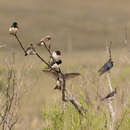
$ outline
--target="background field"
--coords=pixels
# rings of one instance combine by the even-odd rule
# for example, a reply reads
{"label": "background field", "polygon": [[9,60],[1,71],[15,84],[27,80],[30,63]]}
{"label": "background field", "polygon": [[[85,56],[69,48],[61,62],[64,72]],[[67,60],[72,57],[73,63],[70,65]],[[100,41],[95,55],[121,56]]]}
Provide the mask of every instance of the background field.
{"label": "background field", "polygon": [[[0,26],[1,24],[0,33],[0,44],[5,46],[4,48],[0,48],[0,64],[1,81],[5,80],[6,72],[5,60],[11,58],[12,52],[15,52],[16,58],[16,66],[17,72],[23,75],[24,84],[23,87],[26,91],[22,100],[22,103],[20,111],[20,120],[15,129],[24,130],[42,130],[47,128],[49,124],[51,129],[58,129],[71,130],[82,129],[75,125],[79,123],[77,115],[71,104],[68,104],[64,120],[64,124],[62,124],[59,118],[55,116],[57,112],[60,117],[63,105],[60,92],[53,90],[55,82],[49,77],[42,73],[41,70],[44,66],[35,56],[29,56],[25,58],[21,49],[14,38],[8,34],[8,28],[13,21],[17,21],[19,24],[19,36],[25,46],[32,42],[33,43],[37,43],[44,35],[49,34],[53,37],[51,42],[54,49],[60,49],[63,54],[63,62],[62,69],[66,72],[80,72],[81,74],[80,78],[74,79],[71,81],[67,82],[67,86],[76,98],[78,100],[85,103],[87,105],[90,122],[83,121],[83,128],[87,130],[97,130],[105,129],[104,125],[105,116],[99,116],[105,113],[109,113],[106,103],[101,104],[99,111],[96,107],[100,104],[98,96],[103,96],[109,92],[106,75],[99,78],[97,71],[107,59],[106,48],[106,40],[113,40],[112,49],[112,54],[114,62],[114,67],[111,72],[111,77],[113,88],[117,87],[118,91],[115,102],[115,106],[117,113],[116,117],[117,121],[122,117],[122,113],[127,109],[127,115],[120,129],[121,130],[130,130],[130,79],[129,81],[130,74],[130,47],[129,42],[130,22],[130,7],[129,9],[130,1],[128,0],[99,0],[101,1],[93,0],[52,0],[30,0],[26,1],[10,0],[12,1],[4,0],[0,0]],[[125,34],[124,36],[125,28],[127,26],[128,38],[128,44],[124,47]],[[41,55],[47,59],[48,55],[42,47],[40,50]],[[59,122],[53,122],[56,118]],[[50,118],[51,114],[54,118]],[[55,128],[51,126],[58,126]]]}

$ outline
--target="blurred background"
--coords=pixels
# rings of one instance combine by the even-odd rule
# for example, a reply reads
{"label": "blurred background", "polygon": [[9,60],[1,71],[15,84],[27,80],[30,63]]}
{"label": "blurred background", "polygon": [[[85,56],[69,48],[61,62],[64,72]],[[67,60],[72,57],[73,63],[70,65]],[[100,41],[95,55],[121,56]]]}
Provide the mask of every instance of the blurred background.
{"label": "blurred background", "polygon": [[[99,85],[97,71],[104,63],[108,59],[106,51],[106,40],[111,40],[113,44],[112,45],[112,51],[114,62],[115,67],[112,71],[112,83],[114,84],[113,88],[118,86],[119,90],[119,100],[123,100],[125,103],[123,104],[128,104],[130,97],[129,93],[130,91],[129,83],[130,70],[129,66],[130,62],[129,57],[129,43],[130,21],[130,0],[10,0],[0,0],[0,45],[5,45],[5,48],[0,48],[1,61],[1,69],[3,69],[5,65],[4,61],[5,57],[10,58],[11,53],[15,51],[16,57],[16,69],[24,75],[24,87],[27,92],[23,98],[20,112],[21,114],[21,119],[18,124],[16,128],[21,130],[29,128],[33,130],[42,129],[44,125],[44,121],[42,120],[41,111],[45,104],[51,104],[56,103],[62,105],[61,96],[59,92],[54,92],[53,88],[55,83],[52,79],[43,74],[40,70],[45,66],[35,56],[31,57],[31,56],[25,58],[21,49],[14,37],[10,36],[8,30],[10,26],[14,21],[18,22],[19,30],[18,35],[22,42],[25,47],[32,43],[36,43],[44,36],[49,34],[53,37],[51,42],[54,49],[60,49],[63,54],[63,63],[62,67],[65,72],[80,72],[81,76],[79,79],[70,81],[68,84],[75,87],[70,88],[73,92],[77,99],[79,99],[79,91],[84,92],[83,95],[89,97],[90,104],[94,104],[96,97],[96,93],[97,92],[93,91],[99,87],[99,92],[106,94],[108,91],[107,85],[105,81],[105,77],[102,78],[103,83]],[[42,47],[39,51],[40,51],[43,57],[48,58],[47,54]],[[125,38],[125,31],[127,31],[127,47],[123,49]],[[125,92],[126,97],[122,96]],[[115,105],[120,106],[120,103]],[[121,109],[117,112],[120,113]]]}
{"label": "blurred background", "polygon": [[[129,0],[121,1],[123,0],[99,0],[101,1],[93,0],[54,0],[56,1],[48,0],[40,0],[36,1],[36,0],[21,1],[13,0],[9,3],[8,0],[0,0],[0,15],[1,19],[0,22],[1,28],[0,32],[1,38],[1,42],[6,42],[11,48],[13,42],[7,32],[10,25],[13,21],[17,21],[19,24],[19,28],[24,40],[25,44],[28,44],[28,42],[36,42],[40,40],[44,35],[48,34],[52,35],[53,39],[53,43],[54,43],[56,47],[65,49],[66,51],[68,48],[68,44],[70,44],[74,50],[80,50],[85,51],[88,49],[100,49],[104,48],[104,43],[108,40],[113,40],[113,45],[115,48],[119,48],[124,39],[124,29],[126,25],[129,31],[130,22],[129,24],[130,17],[129,10],[130,12],[129,5]],[[18,47],[14,43],[13,46]]]}

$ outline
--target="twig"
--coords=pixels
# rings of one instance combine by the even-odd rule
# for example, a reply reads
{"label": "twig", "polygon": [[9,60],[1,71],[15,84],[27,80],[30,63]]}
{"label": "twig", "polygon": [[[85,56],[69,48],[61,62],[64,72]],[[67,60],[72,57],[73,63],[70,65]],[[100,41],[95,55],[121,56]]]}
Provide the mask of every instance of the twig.
{"label": "twig", "polygon": [[[107,45],[108,55],[109,53],[109,59],[111,59],[112,58],[111,53],[111,51],[112,41],[109,41],[109,45]],[[107,42],[107,44],[108,44],[108,43]]]}
{"label": "twig", "polygon": [[62,99],[65,103],[67,101],[65,97],[66,86],[66,82],[64,74],[61,70],[60,68],[59,71],[59,72],[62,77],[63,81],[63,84],[62,88],[63,86],[62,91]]}
{"label": "twig", "polygon": [[7,82],[7,89],[6,87],[4,94],[5,92],[4,99],[5,97],[4,107],[0,112],[0,125],[2,128],[2,130],[12,130],[17,122],[18,118],[19,118],[18,115],[18,109],[20,100],[19,96],[20,98],[19,92],[21,91],[18,91],[18,84],[19,86],[16,76],[15,67],[14,69],[15,59],[13,55],[13,63],[12,63],[9,65],[8,66]]}
{"label": "twig", "polygon": [[52,54],[51,50],[47,47],[46,43],[43,41],[45,47],[49,53],[51,56]]}
{"label": "twig", "polygon": [[54,69],[41,57],[36,51],[36,56],[44,63],[48,66],[48,67]]}
{"label": "twig", "polygon": [[25,54],[26,54],[26,51],[18,37],[16,33],[15,35],[14,35],[21,47]]}

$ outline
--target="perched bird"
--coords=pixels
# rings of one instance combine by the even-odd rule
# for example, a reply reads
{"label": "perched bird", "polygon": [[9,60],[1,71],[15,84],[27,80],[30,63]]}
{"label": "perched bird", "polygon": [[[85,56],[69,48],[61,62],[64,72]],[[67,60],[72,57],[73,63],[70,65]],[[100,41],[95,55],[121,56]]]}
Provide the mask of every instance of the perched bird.
{"label": "perched bird", "polygon": [[[44,70],[48,70],[51,71],[52,69],[55,69],[56,71],[60,71],[60,66],[62,64],[62,60],[57,60],[56,62],[55,60],[52,61],[48,63],[50,66],[45,67]],[[50,67],[51,66],[51,67]]]}
{"label": "perched bird", "polygon": [[36,54],[35,49],[33,45],[34,44],[30,44],[25,51],[26,51],[25,56],[30,55],[35,55]]}
{"label": "perched bird", "polygon": [[[57,80],[60,76],[62,79],[62,75],[57,74],[55,71],[43,70],[42,71],[50,76],[54,79]],[[67,80],[80,76],[80,73],[65,73],[64,76],[65,79]]]}
{"label": "perched bird", "polygon": [[111,58],[98,70],[99,74],[100,75],[101,75],[110,70],[113,66],[113,60],[112,62]]}
{"label": "perched bird", "polygon": [[[58,73],[52,70],[53,71],[45,70],[41,70],[46,74],[47,74],[52,77],[52,78],[56,80],[56,85],[54,89],[60,89],[61,91],[61,87],[63,86],[63,75],[60,74],[62,73]],[[80,75],[80,73],[65,73],[64,76],[65,80],[68,80],[76,77]]]}
{"label": "perched bird", "polygon": [[63,87],[63,79],[59,77],[58,77],[56,81],[56,87],[55,85],[54,89],[60,89],[61,90],[62,85]]}
{"label": "perched bird", "polygon": [[40,40],[40,42],[36,44],[39,46],[43,46],[44,44],[52,39],[50,35],[48,35],[44,37]]}
{"label": "perched bird", "polygon": [[62,60],[59,60],[51,62],[50,66],[53,68],[57,69],[58,68],[59,68],[62,63]]}
{"label": "perched bird", "polygon": [[49,65],[50,64],[54,62],[57,61],[61,58],[61,53],[58,49],[57,51],[53,51],[51,56],[50,57]]}
{"label": "perched bird", "polygon": [[15,35],[17,33],[18,29],[18,23],[17,22],[13,22],[10,28],[9,29],[10,34]]}
{"label": "perched bird", "polygon": [[115,90],[108,94],[108,95],[101,99],[102,101],[109,98],[113,97],[117,92],[116,87]]}
{"label": "perched bird", "polygon": [[61,57],[61,53],[58,49],[57,51],[53,51],[52,53],[52,57],[56,60],[57,60]]}

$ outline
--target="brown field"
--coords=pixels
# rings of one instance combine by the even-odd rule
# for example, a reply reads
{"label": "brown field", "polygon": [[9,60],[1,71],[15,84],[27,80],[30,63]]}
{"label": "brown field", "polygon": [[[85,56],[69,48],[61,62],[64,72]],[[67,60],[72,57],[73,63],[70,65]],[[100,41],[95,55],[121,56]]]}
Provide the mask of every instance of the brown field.
{"label": "brown field", "polygon": [[[5,47],[0,49],[0,72],[2,76],[0,80],[5,79],[6,73],[6,69],[5,60],[11,58],[12,52],[15,52],[16,60],[15,64],[17,72],[23,76],[23,90],[26,91],[23,97],[20,112],[20,120],[16,126],[16,130],[43,130],[46,123],[42,118],[41,112],[45,105],[51,105],[55,104],[61,106],[63,105],[60,92],[53,90],[56,82],[41,72],[45,65],[34,56],[24,57],[23,53],[17,42],[8,32],[8,28],[13,21],[17,21],[19,24],[19,31],[18,35],[26,47],[30,42],[34,43],[38,42],[41,38],[47,34],[50,34],[53,38],[51,42],[54,49],[60,49],[63,54],[63,64],[61,68],[66,72],[80,72],[81,74],[80,78],[74,79],[71,81],[67,82],[67,86],[76,98],[78,100],[80,100],[80,96],[83,95],[85,103],[95,108],[99,105],[99,100],[97,97],[97,91],[101,97],[105,95],[109,92],[106,75],[99,78],[97,71],[104,63],[107,59],[106,46],[106,40],[112,40],[112,55],[114,62],[114,66],[111,72],[111,80],[113,88],[117,87],[118,91],[115,102],[115,107],[117,111],[117,119],[119,119],[123,110],[124,110],[126,106],[130,106],[130,79],[129,81],[130,73],[130,47],[129,43],[130,21],[130,0],[99,0],[101,1],[93,0],[53,0],[27,0],[29,1],[21,0],[22,1],[14,0],[9,1],[7,0],[0,0],[0,23],[1,27],[0,32],[0,45],[5,45]],[[40,53],[45,59],[49,58],[44,48],[40,48]],[[125,33],[125,27],[127,27],[128,37],[127,46],[124,47]],[[128,130],[130,127],[130,118],[128,118]],[[103,104],[104,112],[108,108]],[[126,107],[129,114],[130,112],[130,107]],[[65,128],[66,121],[64,125],[64,130],[67,130],[67,125]],[[123,128],[119,129],[123,130]]]}

